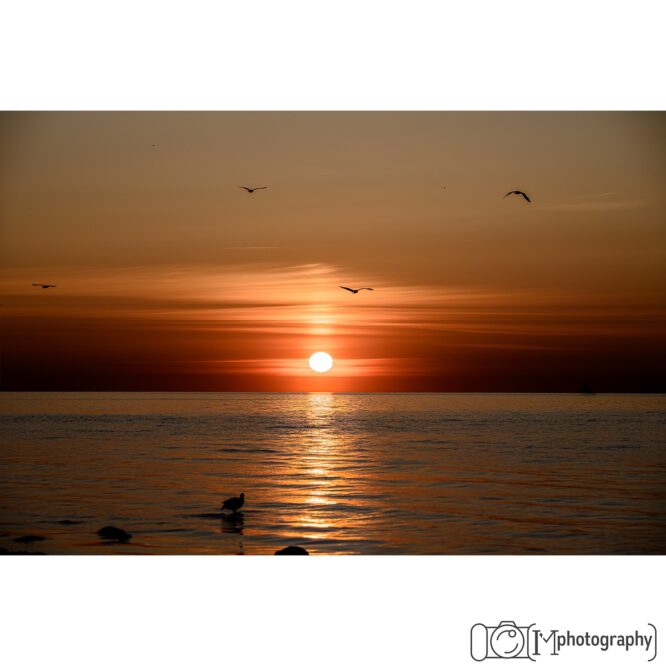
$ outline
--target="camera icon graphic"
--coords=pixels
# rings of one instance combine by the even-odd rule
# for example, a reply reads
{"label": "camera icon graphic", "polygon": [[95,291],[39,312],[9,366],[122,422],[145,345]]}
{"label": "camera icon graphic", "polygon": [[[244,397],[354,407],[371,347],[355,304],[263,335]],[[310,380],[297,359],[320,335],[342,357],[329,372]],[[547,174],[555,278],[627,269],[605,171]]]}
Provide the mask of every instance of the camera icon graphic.
{"label": "camera icon graphic", "polygon": [[531,626],[518,626],[514,621],[502,621],[496,626],[489,626],[479,623],[472,626],[470,634],[470,649],[472,658],[476,661],[482,661],[486,659],[529,659],[534,661],[530,654],[529,635]]}

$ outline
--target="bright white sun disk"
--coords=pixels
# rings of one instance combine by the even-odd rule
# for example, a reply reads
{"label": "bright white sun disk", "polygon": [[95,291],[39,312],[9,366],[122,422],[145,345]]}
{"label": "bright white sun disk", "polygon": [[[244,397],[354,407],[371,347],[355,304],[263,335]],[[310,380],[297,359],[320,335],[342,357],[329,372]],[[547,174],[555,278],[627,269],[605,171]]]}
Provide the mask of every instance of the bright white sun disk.
{"label": "bright white sun disk", "polygon": [[314,371],[320,373],[324,373],[330,370],[333,365],[333,359],[329,353],[320,351],[320,352],[313,353],[309,359],[309,367]]}

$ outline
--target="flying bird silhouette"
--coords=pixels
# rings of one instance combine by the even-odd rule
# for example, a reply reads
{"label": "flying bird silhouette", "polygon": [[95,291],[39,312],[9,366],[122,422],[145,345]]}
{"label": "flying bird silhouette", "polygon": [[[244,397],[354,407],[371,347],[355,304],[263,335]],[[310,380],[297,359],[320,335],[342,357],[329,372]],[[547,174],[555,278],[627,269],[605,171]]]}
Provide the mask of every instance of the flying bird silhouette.
{"label": "flying bird silhouette", "polygon": [[37,287],[39,287],[44,289],[53,288],[57,286],[53,284],[52,284],[32,283],[32,286]]}
{"label": "flying bird silhouette", "polygon": [[244,502],[244,493],[240,493],[240,497],[232,497],[224,501],[221,508],[222,510],[227,509],[231,510],[235,514],[243,506]]}
{"label": "flying bird silhouette", "polygon": [[527,202],[531,202],[530,198],[523,192],[522,191],[514,190],[516,191],[511,191],[506,194],[504,198],[505,198],[510,195],[516,195],[524,197]]}
{"label": "flying bird silhouette", "polygon": [[244,186],[237,186],[241,189],[245,189],[248,193],[252,194],[256,190],[267,189],[268,187],[267,186],[257,187],[252,187],[252,188]]}
{"label": "flying bird silhouette", "polygon": [[372,291],[375,289],[371,288],[363,288],[355,289],[343,286],[340,285],[340,288],[348,291],[355,294],[362,290],[368,290]]}

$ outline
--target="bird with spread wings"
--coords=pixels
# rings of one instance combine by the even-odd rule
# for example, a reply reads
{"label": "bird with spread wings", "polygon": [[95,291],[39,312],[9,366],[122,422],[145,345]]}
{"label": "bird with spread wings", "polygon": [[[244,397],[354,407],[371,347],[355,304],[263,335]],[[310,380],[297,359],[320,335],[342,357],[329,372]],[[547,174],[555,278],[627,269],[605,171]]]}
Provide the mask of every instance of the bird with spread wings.
{"label": "bird with spread wings", "polygon": [[516,191],[511,191],[506,194],[504,198],[505,198],[510,195],[515,195],[524,197],[526,201],[531,203],[531,201],[527,194],[521,191],[515,190]]}
{"label": "bird with spread wings", "polygon": [[247,192],[251,194],[258,190],[264,189],[268,189],[268,187],[266,186],[259,187],[255,187],[237,186],[241,189],[243,189],[247,191]]}
{"label": "bird with spread wings", "polygon": [[368,290],[372,291],[375,289],[371,288],[360,288],[356,289],[343,286],[340,285],[340,288],[348,291],[355,294],[362,290]]}

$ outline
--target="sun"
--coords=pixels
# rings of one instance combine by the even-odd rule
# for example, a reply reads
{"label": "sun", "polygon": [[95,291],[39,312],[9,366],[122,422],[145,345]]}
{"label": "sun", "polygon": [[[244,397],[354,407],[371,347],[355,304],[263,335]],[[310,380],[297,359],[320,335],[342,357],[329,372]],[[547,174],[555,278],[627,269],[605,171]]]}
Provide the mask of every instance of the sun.
{"label": "sun", "polygon": [[326,352],[320,351],[311,355],[309,359],[309,367],[314,371],[320,373],[324,373],[330,370],[333,366],[333,358]]}

